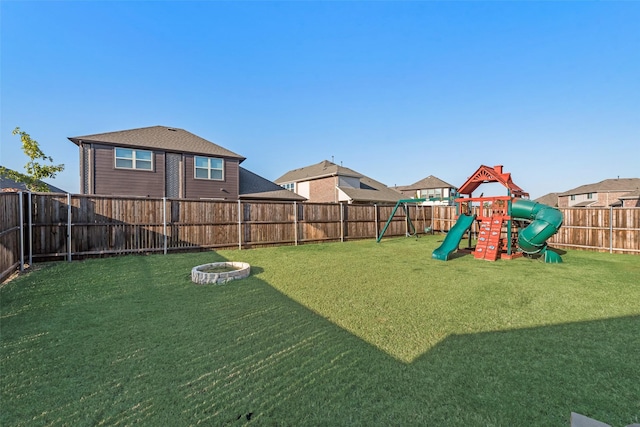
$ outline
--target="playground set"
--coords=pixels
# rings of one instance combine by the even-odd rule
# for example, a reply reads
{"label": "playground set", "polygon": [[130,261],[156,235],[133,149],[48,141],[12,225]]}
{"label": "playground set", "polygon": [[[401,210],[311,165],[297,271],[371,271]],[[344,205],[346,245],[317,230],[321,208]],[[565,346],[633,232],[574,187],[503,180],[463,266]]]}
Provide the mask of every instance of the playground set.
{"label": "playground set", "polygon": [[[529,195],[512,181],[510,173],[504,173],[502,165],[491,167],[482,165],[458,190],[459,198],[455,198],[457,220],[446,236],[442,244],[432,254],[433,259],[447,261],[455,251],[460,250],[459,246],[463,237],[471,228],[475,221],[479,224],[478,238],[475,248],[471,248],[471,232],[468,233],[469,240],[468,251],[472,252],[475,258],[493,261],[499,259],[512,259],[526,254],[543,256],[546,263],[559,263],[563,261],[558,254],[548,248],[546,241],[558,231],[562,224],[563,218],[560,211],[552,207],[529,200]],[[473,197],[473,192],[483,183],[501,183],[507,190],[507,196],[483,197]]]}

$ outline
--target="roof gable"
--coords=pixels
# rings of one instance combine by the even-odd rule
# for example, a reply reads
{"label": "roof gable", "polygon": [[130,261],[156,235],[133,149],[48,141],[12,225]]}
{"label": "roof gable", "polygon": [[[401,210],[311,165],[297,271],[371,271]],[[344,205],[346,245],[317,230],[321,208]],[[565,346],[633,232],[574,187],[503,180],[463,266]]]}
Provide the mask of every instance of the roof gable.
{"label": "roof gable", "polygon": [[81,142],[90,142],[138,148],[156,149],[175,152],[186,153],[201,154],[238,159],[241,163],[245,158],[229,150],[182,129],[162,126],[147,127],[135,129],[73,137],[67,138],[79,146]]}
{"label": "roof gable", "polygon": [[417,190],[426,189],[449,188],[454,188],[456,187],[432,175],[429,176],[410,185],[404,186],[398,186],[403,190]]}
{"label": "roof gable", "polygon": [[307,181],[332,176],[343,176],[361,178],[364,176],[353,170],[342,166],[340,166],[324,159],[322,162],[301,168],[289,171],[273,182],[280,184],[294,182]]}
{"label": "roof gable", "polygon": [[485,183],[500,183],[509,190],[513,196],[529,196],[526,192],[514,183],[511,178],[511,174],[503,172],[503,166],[499,165],[492,167],[481,165],[467,180],[458,190],[458,193],[470,195],[481,185]]}

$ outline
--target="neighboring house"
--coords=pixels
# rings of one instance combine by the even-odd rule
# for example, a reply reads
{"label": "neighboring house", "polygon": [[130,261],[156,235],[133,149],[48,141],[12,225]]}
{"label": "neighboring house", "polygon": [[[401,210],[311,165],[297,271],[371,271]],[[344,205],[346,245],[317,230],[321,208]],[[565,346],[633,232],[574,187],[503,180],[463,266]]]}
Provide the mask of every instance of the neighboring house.
{"label": "neighboring house", "polygon": [[557,193],[553,192],[555,193],[549,193],[538,198],[534,200],[536,202],[553,207],[558,207],[558,195],[561,193]]}
{"label": "neighboring house", "polygon": [[393,187],[398,191],[408,198],[424,198],[429,199],[422,204],[429,205],[453,205],[456,194],[456,187],[434,176],[431,175],[411,185]]}
{"label": "neighboring house", "polygon": [[[154,126],[142,128],[68,138],[80,148],[80,194],[212,199],[223,200],[237,200],[243,197],[242,189],[258,198],[258,193],[265,193],[265,179],[242,169],[240,165],[244,157],[182,129],[163,126]],[[277,193],[277,200],[287,200],[286,193]],[[288,200],[299,200],[292,192]],[[248,182],[241,183],[243,176]]]}
{"label": "neighboring house", "polygon": [[616,179],[609,179],[593,184],[584,185],[559,194],[558,197],[558,207],[608,207],[612,206],[635,207],[640,207],[640,178],[620,178]]}
{"label": "neighboring house", "polygon": [[241,167],[240,168],[240,200],[290,201],[306,201],[306,198],[285,189],[273,182],[268,180]]}
{"label": "neighboring house", "polygon": [[[0,176],[0,188],[2,192],[17,192],[21,191],[25,192],[29,191],[25,184],[13,180],[7,177]],[[45,182],[42,182],[48,187],[50,192],[55,193],[67,193],[67,192],[59,188],[49,184]]]}
{"label": "neighboring house", "polygon": [[325,160],[317,164],[289,171],[273,182],[306,198],[310,202],[342,202],[363,204],[364,203],[395,203],[402,198],[402,194],[377,181],[350,169]]}

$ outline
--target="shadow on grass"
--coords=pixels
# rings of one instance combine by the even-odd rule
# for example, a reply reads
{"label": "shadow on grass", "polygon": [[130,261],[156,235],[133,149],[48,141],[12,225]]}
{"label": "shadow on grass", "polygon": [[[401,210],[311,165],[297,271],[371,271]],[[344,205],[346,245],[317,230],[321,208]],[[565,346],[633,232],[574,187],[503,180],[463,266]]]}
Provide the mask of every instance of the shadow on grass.
{"label": "shadow on grass", "polygon": [[[27,280],[2,291],[2,425],[83,424],[205,425],[328,426],[450,425],[567,426],[572,410],[617,426],[640,421],[640,376],[640,316],[499,332],[450,336],[409,365],[402,363],[282,294],[254,275],[222,286],[197,286],[183,273],[195,265],[226,260],[209,254],[196,256],[169,265],[160,257],[130,257],[136,272],[124,283],[118,272],[121,260],[112,260],[113,273],[93,283],[69,282],[52,290],[44,280],[32,285]],[[49,270],[51,276],[69,274],[66,266]]]}

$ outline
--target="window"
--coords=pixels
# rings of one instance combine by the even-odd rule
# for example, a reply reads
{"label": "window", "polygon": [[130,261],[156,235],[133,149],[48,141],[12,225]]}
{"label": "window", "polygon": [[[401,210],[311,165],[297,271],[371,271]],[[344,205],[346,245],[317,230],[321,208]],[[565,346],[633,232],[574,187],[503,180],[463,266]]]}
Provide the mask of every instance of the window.
{"label": "window", "polygon": [[422,190],[422,194],[426,194],[427,198],[432,199],[441,199],[442,195],[442,190],[443,189],[439,188],[438,189],[434,189]]}
{"label": "window", "polygon": [[575,201],[576,197],[575,195],[571,195],[570,198],[571,201]]}
{"label": "window", "polygon": [[295,192],[295,183],[285,183],[280,186],[290,191]]}
{"label": "window", "polygon": [[593,193],[588,193],[587,195],[587,199],[592,199],[593,197]]}
{"label": "window", "polygon": [[195,156],[194,160],[195,170],[195,179],[223,180],[224,178],[223,159],[203,157]]}
{"label": "window", "polygon": [[152,170],[152,152],[144,150],[137,150],[121,148],[115,148],[115,167],[118,168],[131,169]]}

